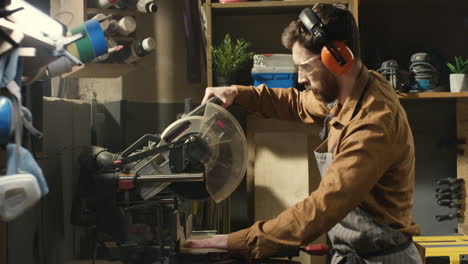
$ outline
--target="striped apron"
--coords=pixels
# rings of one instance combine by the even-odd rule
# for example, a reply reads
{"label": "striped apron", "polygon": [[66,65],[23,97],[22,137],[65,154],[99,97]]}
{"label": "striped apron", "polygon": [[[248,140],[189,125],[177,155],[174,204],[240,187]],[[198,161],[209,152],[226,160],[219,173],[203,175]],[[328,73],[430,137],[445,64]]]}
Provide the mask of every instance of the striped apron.
{"label": "striped apron", "polygon": [[[328,232],[329,239],[333,248],[333,254],[331,264],[422,264],[422,258],[410,236],[389,227],[377,221],[360,207],[357,207],[349,213]],[[333,159],[333,151],[336,145],[335,143],[329,152],[326,139],[315,151],[316,158],[321,176],[323,178],[328,167],[331,163]]]}

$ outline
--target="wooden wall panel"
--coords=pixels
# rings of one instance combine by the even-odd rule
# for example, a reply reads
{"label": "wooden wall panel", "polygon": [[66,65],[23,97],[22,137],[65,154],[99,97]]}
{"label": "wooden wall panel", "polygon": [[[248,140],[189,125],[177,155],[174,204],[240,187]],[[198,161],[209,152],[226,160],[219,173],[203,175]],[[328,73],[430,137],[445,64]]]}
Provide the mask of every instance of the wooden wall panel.
{"label": "wooden wall panel", "polygon": [[[256,116],[250,116],[248,120],[249,162],[247,175],[248,191],[250,202],[249,215],[253,217],[252,221],[272,219],[283,211],[306,198],[319,184],[320,178],[313,151],[320,141],[317,135],[320,129],[315,126],[309,126],[290,122],[260,118]],[[303,264],[316,263],[314,264],[325,263],[325,257],[313,257],[302,253],[296,260]],[[325,237],[318,238],[314,243],[325,243]]]}
{"label": "wooden wall panel", "polygon": [[[466,195],[466,191],[468,186],[468,144],[458,146],[459,149],[463,150],[463,154],[459,153],[457,160],[457,178],[463,178],[465,182],[464,189],[464,195],[462,199],[464,200],[464,206],[461,211],[463,218],[460,218],[459,221],[458,230],[460,234],[468,235],[468,214],[466,208],[466,204],[468,203],[468,199]],[[457,99],[457,139],[463,139],[468,140],[468,99],[463,98]]]}

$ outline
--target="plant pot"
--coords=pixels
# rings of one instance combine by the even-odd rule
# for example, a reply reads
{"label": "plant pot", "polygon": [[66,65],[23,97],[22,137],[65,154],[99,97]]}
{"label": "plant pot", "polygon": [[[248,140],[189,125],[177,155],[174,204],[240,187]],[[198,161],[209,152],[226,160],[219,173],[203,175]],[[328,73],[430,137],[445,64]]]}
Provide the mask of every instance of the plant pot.
{"label": "plant pot", "polygon": [[450,74],[450,91],[453,92],[457,92],[468,91],[468,74]]}
{"label": "plant pot", "polygon": [[217,86],[229,86],[233,84],[232,80],[231,79],[231,78],[223,76],[215,76],[216,87]]}

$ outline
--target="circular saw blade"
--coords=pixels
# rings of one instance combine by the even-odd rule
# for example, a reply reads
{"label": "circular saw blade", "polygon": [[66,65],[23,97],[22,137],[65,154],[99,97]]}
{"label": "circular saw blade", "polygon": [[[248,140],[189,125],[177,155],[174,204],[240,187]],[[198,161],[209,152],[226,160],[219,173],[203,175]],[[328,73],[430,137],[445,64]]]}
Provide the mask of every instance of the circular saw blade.
{"label": "circular saw blade", "polygon": [[208,145],[210,149],[210,155],[206,160],[202,161],[205,166],[206,187],[208,192],[216,202],[220,202],[226,198],[237,188],[245,174],[247,165],[247,143],[245,135],[240,125],[234,117],[227,110],[220,106],[212,103],[207,103],[202,123],[199,132],[201,137]]}

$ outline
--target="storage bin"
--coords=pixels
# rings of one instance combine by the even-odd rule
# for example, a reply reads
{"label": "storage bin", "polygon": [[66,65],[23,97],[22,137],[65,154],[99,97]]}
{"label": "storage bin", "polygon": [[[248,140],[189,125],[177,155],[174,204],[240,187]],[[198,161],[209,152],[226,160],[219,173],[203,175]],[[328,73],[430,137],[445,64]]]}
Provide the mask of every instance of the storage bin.
{"label": "storage bin", "polygon": [[259,54],[254,56],[254,65],[251,72],[254,87],[261,84],[265,84],[270,88],[285,88],[296,87],[297,81],[297,70],[294,66],[292,55],[288,54]]}

